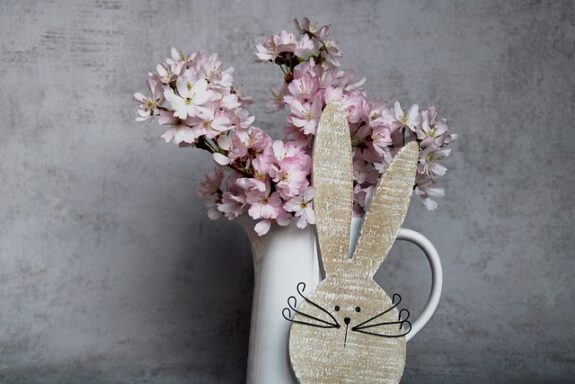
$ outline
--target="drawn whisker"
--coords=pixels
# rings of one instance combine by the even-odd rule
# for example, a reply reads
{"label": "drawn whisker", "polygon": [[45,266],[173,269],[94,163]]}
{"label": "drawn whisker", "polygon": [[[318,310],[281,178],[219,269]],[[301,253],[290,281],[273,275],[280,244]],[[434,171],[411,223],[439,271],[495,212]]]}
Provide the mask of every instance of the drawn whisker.
{"label": "drawn whisker", "polygon": [[[320,328],[337,328],[340,326],[338,325],[333,324],[329,323],[326,323],[326,325],[316,324],[308,322],[303,321],[295,320],[291,317],[291,313],[290,309],[286,307],[282,311],[282,315],[286,320],[291,322]],[[313,317],[302,313],[303,312],[296,312],[302,315],[318,321],[323,321],[319,319]],[[286,316],[286,312],[287,310],[287,314]]]}
{"label": "drawn whisker", "polygon": [[[307,302],[328,315],[333,322],[333,323],[308,314],[300,311],[296,309],[297,305],[297,298],[293,296],[288,297],[287,302],[288,306],[282,310],[282,316],[287,320],[293,323],[297,323],[322,328],[339,328],[340,326],[334,316],[318,304],[308,299],[308,298],[302,294],[306,287],[305,283],[302,282],[298,283],[296,288],[299,295]],[[304,321],[294,320],[292,315],[292,311],[295,313],[315,321],[322,323],[323,324],[316,324]]]}
{"label": "drawn whisker", "polygon": [[382,312],[363,322],[355,326],[354,328],[359,328],[368,323],[384,315],[389,312],[395,308],[399,305],[401,301],[401,297],[399,294],[395,293],[392,297],[392,306]]}
{"label": "drawn whisker", "polygon": [[[383,322],[374,324],[361,325],[361,324],[356,326],[351,329],[354,330],[358,330],[376,327],[379,326],[388,325],[399,324],[401,330],[401,326],[405,323],[409,323],[408,321],[410,314],[409,310],[408,310],[404,308],[400,310],[398,320],[396,321]],[[406,313],[405,318],[401,318],[404,313]]]}
{"label": "drawn whisker", "polygon": [[394,335],[386,334],[381,334],[373,332],[366,331],[362,329],[356,329],[352,328],[352,331],[364,334],[381,337],[390,338],[394,338],[406,336],[411,330],[411,323],[408,321],[403,321],[405,322],[400,322],[400,331],[404,323],[405,324],[407,325],[407,330],[399,334],[392,334]]}
{"label": "drawn whisker", "polygon": [[[366,322],[360,324],[352,328],[352,331],[369,335],[377,336],[381,337],[392,338],[401,337],[407,335],[411,331],[412,325],[408,320],[410,316],[410,311],[404,308],[399,311],[398,320],[365,325]],[[367,331],[364,329],[367,329],[386,325],[399,325],[399,332],[404,328],[404,332],[396,334],[384,334]]]}
{"label": "drawn whisker", "polygon": [[322,307],[318,304],[310,300],[305,296],[303,294],[304,289],[305,291],[306,285],[304,282],[299,282],[301,283],[298,283],[296,288],[299,295],[307,302],[319,309],[330,317],[337,326],[338,327],[340,326],[337,320],[336,319],[329,311]]}
{"label": "drawn whisker", "polygon": [[[320,322],[331,326],[335,327],[338,325],[327,321],[308,314],[307,314],[296,309],[297,305],[297,300],[294,296],[290,296],[287,301],[289,308],[290,309],[294,312],[303,316]],[[292,304],[291,302],[292,298],[294,303]],[[283,308],[286,309],[288,308]]]}
{"label": "drawn whisker", "polygon": [[[410,315],[410,311],[408,309],[404,308],[400,310],[399,313],[398,319],[400,320],[407,321],[409,319]],[[406,313],[405,317],[403,320],[402,317],[403,317],[402,314],[405,313]]]}

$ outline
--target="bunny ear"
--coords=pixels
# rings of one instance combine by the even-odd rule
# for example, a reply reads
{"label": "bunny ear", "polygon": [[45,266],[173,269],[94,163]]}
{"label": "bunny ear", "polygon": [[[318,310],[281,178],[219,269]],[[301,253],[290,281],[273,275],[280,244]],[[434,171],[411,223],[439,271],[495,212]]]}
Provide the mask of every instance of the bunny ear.
{"label": "bunny ear", "polygon": [[348,259],[353,192],[352,169],[352,154],[350,133],[346,115],[339,103],[329,103],[322,112],[315,139],[313,155],[313,184],[315,188],[314,207],[316,214],[316,224],[321,257],[326,275],[335,272],[338,262]]}
{"label": "bunny ear", "polygon": [[385,259],[397,235],[398,231],[406,216],[415,180],[419,151],[419,145],[415,142],[410,142],[396,155],[378,184],[362,228],[359,241],[353,259],[355,264],[361,264],[364,271],[374,274]]}

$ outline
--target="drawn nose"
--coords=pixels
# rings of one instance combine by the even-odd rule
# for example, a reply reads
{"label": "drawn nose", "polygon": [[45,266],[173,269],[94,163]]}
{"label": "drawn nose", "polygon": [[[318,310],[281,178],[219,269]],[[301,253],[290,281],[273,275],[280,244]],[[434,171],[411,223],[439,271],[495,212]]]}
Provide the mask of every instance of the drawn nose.
{"label": "drawn nose", "polygon": [[345,317],[344,320],[345,324],[347,325],[349,324],[351,319],[349,317]]}

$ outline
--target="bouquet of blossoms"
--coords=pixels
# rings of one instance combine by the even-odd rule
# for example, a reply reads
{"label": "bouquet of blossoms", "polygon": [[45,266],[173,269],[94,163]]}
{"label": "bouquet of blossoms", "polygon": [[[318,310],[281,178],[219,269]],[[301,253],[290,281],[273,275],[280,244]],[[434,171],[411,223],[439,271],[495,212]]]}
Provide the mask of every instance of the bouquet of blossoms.
{"label": "bouquet of blossoms", "polygon": [[147,82],[150,95],[135,93],[134,98],[138,105],[138,121],[155,119],[168,130],[161,137],[182,147],[195,147],[211,152],[215,165],[214,171],[206,175],[198,190],[199,197],[204,198],[210,219],[216,219],[223,215],[230,221],[245,213],[255,220],[255,231],[261,236],[268,232],[273,223],[284,227],[294,220],[300,229],[316,222],[312,205],[314,190],[310,182],[312,147],[321,112],[328,102],[338,101],[346,111],[353,148],[354,215],[361,217],[380,177],[397,151],[410,141],[416,140],[421,147],[414,190],[429,210],[436,209],[437,203],[431,198],[445,195],[443,188],[437,187],[436,178],[445,174],[447,168],[439,162],[450,154],[449,145],[456,135],[448,133],[447,119],[438,117],[436,107],[422,109],[416,104],[405,110],[397,101],[391,105],[378,99],[370,100],[362,88],[365,79],[354,80],[352,72],[340,69],[341,52],[329,35],[330,26],[315,27],[308,18],[296,21],[297,34],[285,31],[269,37],[256,47],[257,62],[276,64],[281,69],[283,80],[279,89],[273,89],[269,106],[274,112],[287,108],[289,112],[282,140],[276,140],[254,125],[255,118],[245,108],[252,102],[234,84],[233,67],[225,69],[216,54],[209,55],[197,52],[187,55],[173,48],[170,57],[156,67],[156,73],[150,73]]}

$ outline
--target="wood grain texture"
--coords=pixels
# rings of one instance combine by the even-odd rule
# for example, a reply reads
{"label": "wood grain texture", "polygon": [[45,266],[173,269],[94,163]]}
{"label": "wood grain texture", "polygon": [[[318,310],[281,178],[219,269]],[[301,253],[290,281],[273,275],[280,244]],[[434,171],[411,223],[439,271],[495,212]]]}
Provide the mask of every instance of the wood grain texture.
{"label": "wood grain texture", "polygon": [[403,323],[398,321],[402,313],[386,293],[373,279],[374,267],[383,261],[393,242],[407,211],[414,182],[419,148],[416,143],[410,144],[400,151],[387,170],[378,187],[363,230],[357,255],[352,259],[347,258],[352,197],[351,192],[352,179],[351,166],[351,145],[346,116],[337,104],[329,104],[323,112],[316,140],[314,154],[314,184],[316,191],[317,230],[321,256],[327,276],[309,296],[304,292],[299,292],[302,299],[290,331],[289,349],[292,366],[300,383],[398,383],[403,375],[406,350]]}
{"label": "wood grain texture", "polygon": [[352,210],[353,183],[351,178],[352,170],[352,157],[351,142],[346,115],[339,104],[333,103],[326,106],[321,116],[314,144],[314,157],[321,160],[313,162],[313,184],[315,188],[314,207],[316,214],[318,239],[324,252],[323,265],[326,272],[333,272],[338,261],[345,260],[348,256],[350,229]]}
{"label": "wood grain texture", "polygon": [[388,254],[396,238],[399,229],[404,220],[407,213],[415,179],[416,169],[419,152],[419,145],[415,142],[410,142],[400,150],[380,180],[373,197],[362,228],[354,256],[356,262],[368,264],[364,269],[372,277]]}

